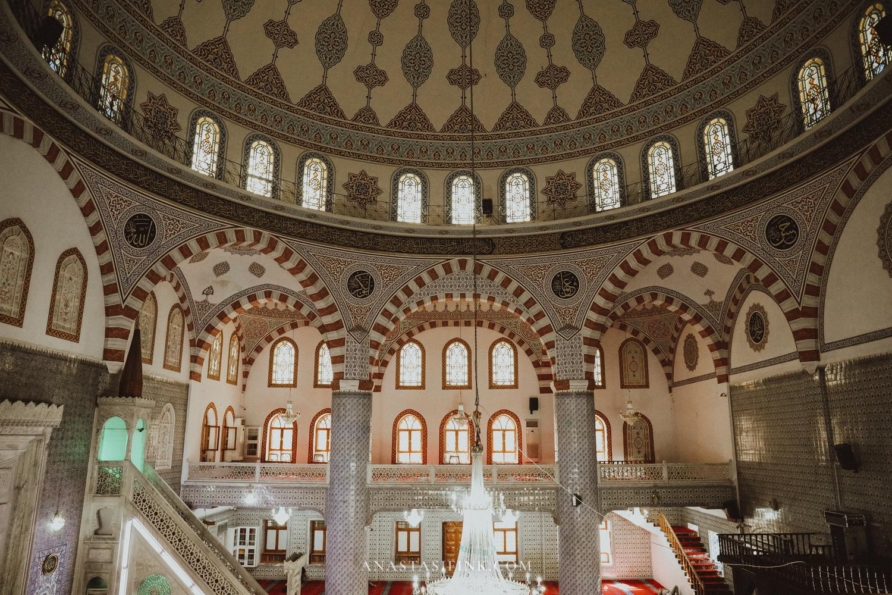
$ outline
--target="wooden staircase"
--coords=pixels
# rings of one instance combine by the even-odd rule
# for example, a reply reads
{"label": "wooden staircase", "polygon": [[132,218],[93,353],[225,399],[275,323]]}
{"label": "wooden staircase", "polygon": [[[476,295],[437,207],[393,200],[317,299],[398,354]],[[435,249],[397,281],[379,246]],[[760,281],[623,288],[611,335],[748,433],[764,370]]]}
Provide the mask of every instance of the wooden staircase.
{"label": "wooden staircase", "polygon": [[671,530],[675,535],[703,589],[702,594],[732,595],[732,591],[719,573],[716,565],[709,557],[708,553],[701,543],[698,533],[686,527],[672,526]]}

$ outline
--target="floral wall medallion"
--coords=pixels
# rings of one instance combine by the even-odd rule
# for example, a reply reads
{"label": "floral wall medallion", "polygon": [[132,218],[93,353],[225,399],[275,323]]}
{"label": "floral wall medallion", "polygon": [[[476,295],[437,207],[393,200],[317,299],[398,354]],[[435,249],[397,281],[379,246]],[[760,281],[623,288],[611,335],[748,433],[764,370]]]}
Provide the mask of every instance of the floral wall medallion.
{"label": "floral wall medallion", "polygon": [[757,303],[753,303],[747,313],[745,324],[746,324],[746,335],[747,341],[751,349],[756,352],[763,350],[767,342],[769,331],[769,325],[767,313],[764,307]]}

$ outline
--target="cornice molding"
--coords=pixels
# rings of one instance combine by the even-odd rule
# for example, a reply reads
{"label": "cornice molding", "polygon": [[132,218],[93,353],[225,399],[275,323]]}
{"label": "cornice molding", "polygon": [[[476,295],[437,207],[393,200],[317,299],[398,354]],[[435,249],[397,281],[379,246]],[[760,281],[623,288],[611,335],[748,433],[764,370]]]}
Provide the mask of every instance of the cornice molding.
{"label": "cornice molding", "polygon": [[0,402],[0,434],[6,433],[5,429],[12,427],[28,427],[57,428],[62,421],[64,406],[26,401],[15,401],[5,400]]}

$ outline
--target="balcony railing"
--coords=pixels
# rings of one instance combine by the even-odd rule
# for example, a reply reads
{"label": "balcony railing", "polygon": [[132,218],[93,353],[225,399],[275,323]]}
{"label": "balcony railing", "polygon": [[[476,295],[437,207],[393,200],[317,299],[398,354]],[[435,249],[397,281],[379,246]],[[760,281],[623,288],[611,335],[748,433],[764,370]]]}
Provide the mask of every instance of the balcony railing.
{"label": "balcony railing", "polygon": [[[328,464],[253,463],[200,463],[189,461],[186,481],[198,483],[294,483],[323,486],[328,484]],[[661,463],[653,464],[616,462],[598,464],[601,484],[607,486],[618,484],[714,484],[731,482],[730,463],[709,464],[695,463]],[[367,473],[368,484],[374,486],[401,485],[441,485],[470,483],[471,465],[398,465],[369,465]],[[559,480],[557,465],[488,465],[483,469],[486,483],[509,486],[549,485]]]}
{"label": "balcony railing", "polygon": [[[113,122],[139,141],[187,168],[191,168],[192,154],[192,141],[186,137],[172,136],[156,129],[152,120],[147,118],[129,102],[120,106],[119,115]],[[799,110],[791,109],[781,119],[780,125],[768,138],[747,138],[733,144],[732,149],[734,168],[740,169],[784,145],[805,131]],[[364,205],[349,201],[344,194],[335,193],[331,200],[331,212],[348,217],[384,221],[396,221],[391,201],[387,199]],[[77,95],[94,107],[98,104],[101,85],[94,72],[76,61],[76,56],[63,56],[67,61],[67,68],[63,78]],[[579,217],[596,212],[590,195],[585,194],[565,205],[559,205],[546,201],[534,200],[534,211],[536,221],[551,221]],[[848,102],[864,85],[860,62],[828,81],[830,107],[833,111]],[[42,15],[29,0],[8,0],[14,15],[28,38],[42,51],[38,39],[39,25]],[[679,191],[710,181],[706,166],[698,161],[681,166],[676,186]],[[243,164],[222,157],[216,180],[244,188],[245,169]],[[642,180],[626,184],[621,190],[621,207],[642,202],[649,198],[649,193]],[[297,181],[281,178],[272,183],[277,192],[274,200],[292,204],[297,204],[298,186]],[[450,225],[444,206],[428,206],[423,215],[422,221],[428,225]],[[497,205],[499,210],[493,216],[485,217],[478,211],[477,215],[478,225],[501,224],[504,220],[504,205]]]}

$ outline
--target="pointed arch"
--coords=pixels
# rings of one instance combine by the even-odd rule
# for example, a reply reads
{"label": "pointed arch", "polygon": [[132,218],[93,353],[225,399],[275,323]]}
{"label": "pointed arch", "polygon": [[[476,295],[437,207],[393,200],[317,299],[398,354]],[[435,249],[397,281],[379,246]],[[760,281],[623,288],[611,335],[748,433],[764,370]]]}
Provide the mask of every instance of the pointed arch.
{"label": "pointed arch", "polygon": [[719,110],[710,114],[703,120],[698,128],[696,143],[700,160],[701,180],[711,180],[733,171],[739,162],[736,152],[737,140],[735,121],[733,114],[727,110]]}
{"label": "pointed arch", "polygon": [[[427,427],[426,420],[417,410],[407,409],[398,414],[394,419],[392,431],[392,459],[391,464],[427,464]],[[409,461],[399,461],[401,453],[405,453],[409,459],[416,458],[420,451],[420,461],[416,463]],[[418,422],[417,427],[414,423],[411,427],[404,427],[403,422],[413,418]],[[401,449],[401,444],[408,447],[408,450]]]}
{"label": "pointed arch", "polygon": [[[648,359],[646,347],[638,340],[634,337],[630,337],[622,342],[618,350],[620,367],[620,388],[640,388],[645,389],[650,388]],[[641,365],[643,365],[643,382],[637,378],[640,376],[639,371]],[[634,359],[640,355],[642,361],[640,365]]]}
{"label": "pointed arch", "polygon": [[183,339],[185,332],[185,320],[182,309],[178,304],[174,304],[169,311],[167,322],[167,327],[163,367],[166,369],[179,373],[182,368],[182,361]]}
{"label": "pointed arch", "polygon": [[0,222],[0,271],[5,271],[0,281],[0,323],[18,327],[23,326],[29,291],[35,251],[33,237],[21,219],[11,218]]}
{"label": "pointed arch", "polygon": [[[626,462],[634,462],[651,464],[655,462],[655,457],[653,431],[652,424],[648,417],[641,413],[636,414],[639,419],[631,426],[626,422],[623,423],[623,438],[624,458]],[[635,456],[630,458],[630,454]]]}
{"label": "pointed arch", "polygon": [[268,387],[288,387],[292,388],[297,386],[298,360],[299,353],[297,344],[289,337],[283,337],[276,340],[270,348],[268,382]]}
{"label": "pointed arch", "polygon": [[[597,460],[605,462],[613,462],[612,441],[612,434],[610,422],[607,417],[600,411],[595,409],[595,424],[596,440],[599,436],[603,445],[603,449],[597,449],[599,453],[603,450],[604,458]],[[601,424],[600,435],[599,434],[598,421]]]}
{"label": "pointed arch", "polygon": [[334,180],[335,172],[333,163],[323,154],[315,152],[306,152],[299,157],[297,164],[296,204],[305,208],[332,212],[334,199]]}
{"label": "pointed arch", "polygon": [[445,181],[445,218],[444,223],[455,225],[469,225],[478,221],[481,211],[483,186],[479,175],[469,170],[458,170],[448,175]]}
{"label": "pointed arch", "polygon": [[217,409],[214,403],[210,402],[206,407],[203,415],[202,422],[201,440],[200,449],[202,462],[214,462],[219,445],[219,419]]}
{"label": "pointed arch", "polygon": [[333,376],[330,351],[324,340],[318,343],[315,351],[314,364],[314,388],[329,388],[332,386]]}
{"label": "pointed arch", "polygon": [[53,17],[62,24],[63,30],[56,44],[52,47],[44,47],[42,55],[54,72],[67,81],[71,79],[71,65],[77,62],[77,51],[79,43],[79,29],[76,17],[68,5],[60,0],[52,0],[46,4],[45,15]]}
{"label": "pointed arch", "polygon": [[[285,408],[278,408],[269,413],[265,419],[262,430],[261,447],[261,462],[286,462],[295,463],[298,432],[297,420],[288,426],[284,421],[277,423],[279,416],[286,413]],[[268,450],[274,448],[274,458],[270,459]],[[281,460],[290,456],[290,460],[285,461]]]}
{"label": "pointed arch", "polygon": [[[450,412],[442,418],[439,428],[439,464],[443,465],[450,464],[456,464],[449,461],[450,456],[455,456],[459,457],[459,464],[470,464],[470,446],[474,443],[475,432],[473,419],[466,412],[465,416],[468,421],[466,443],[463,434],[465,431],[453,426],[452,419],[459,414],[457,409]],[[450,450],[450,446],[454,446],[455,450],[455,454]],[[463,456],[466,451],[468,456]],[[451,436],[446,433],[451,433]]]}
{"label": "pointed arch", "polygon": [[[513,411],[502,409],[493,413],[488,422],[487,427],[486,454],[486,463],[492,465],[494,458],[494,449],[497,456],[500,452],[504,457],[513,450],[516,454],[516,464],[521,464],[523,460],[523,429],[519,418]],[[509,427],[496,427],[497,423],[501,423],[499,418],[509,418],[513,424],[514,433],[511,437]],[[501,439],[493,434],[502,433]],[[514,448],[511,448],[510,440],[514,441]],[[500,440],[498,445],[494,444],[494,440]],[[509,462],[500,464],[513,464]]]}
{"label": "pointed arch", "polygon": [[830,52],[823,48],[817,47],[811,49],[805,57],[796,63],[792,72],[791,81],[792,104],[799,117],[799,129],[800,133],[811,128],[828,116],[835,107],[831,103],[830,90],[830,82],[833,78],[832,58]]}
{"label": "pointed arch", "polygon": [[427,223],[429,206],[429,184],[427,176],[421,170],[413,168],[403,168],[394,172],[391,181],[391,217],[393,221],[411,223]]}
{"label": "pointed arch", "polygon": [[442,389],[472,389],[472,381],[473,359],[478,355],[473,353],[469,344],[459,338],[454,338],[444,345],[442,356]]}
{"label": "pointed arch", "polygon": [[242,175],[241,185],[248,191],[268,198],[277,199],[279,194],[281,159],[281,154],[277,144],[270,138],[257,132],[248,136],[244,141]]}
{"label": "pointed arch", "polygon": [[626,187],[624,161],[619,154],[612,152],[605,152],[597,155],[590,160],[586,169],[586,181],[590,212],[600,212],[624,206],[626,202]]}
{"label": "pointed arch", "polygon": [[518,385],[518,356],[517,347],[510,341],[504,338],[499,338],[491,344],[488,354],[489,384],[489,389],[516,389]]}
{"label": "pointed arch", "polygon": [[223,364],[223,342],[224,332],[221,330],[216,333],[211,342],[211,346],[209,351],[207,375],[208,379],[220,381]]}
{"label": "pointed arch", "polygon": [[226,160],[226,149],[228,136],[225,125],[222,119],[210,110],[202,109],[195,109],[190,116],[189,130],[192,141],[189,147],[188,160],[192,170],[217,179],[222,179]]}
{"label": "pointed arch", "polygon": [[96,100],[95,108],[103,115],[126,130],[129,129],[132,107],[136,89],[136,73],[125,53],[110,44],[105,44],[99,49],[97,61],[96,84],[94,96]]}
{"label": "pointed arch", "polygon": [[642,192],[647,199],[659,198],[676,192],[683,189],[683,182],[679,148],[677,140],[672,135],[661,135],[654,138],[642,149],[641,160],[644,188]]}
{"label": "pointed arch", "polygon": [[534,173],[526,167],[513,167],[503,172],[499,179],[499,196],[500,212],[499,221],[505,224],[534,221],[537,216],[537,204],[536,199],[537,195],[536,179]]}
{"label": "pointed arch", "polygon": [[[424,346],[416,340],[408,340],[401,345],[397,352],[395,383],[395,389],[424,390],[426,385],[426,352]],[[411,360],[405,362],[404,359]],[[417,368],[417,378],[415,373]]]}
{"label": "pointed arch", "polygon": [[237,428],[235,425],[235,409],[231,406],[227,406],[222,419],[222,423],[220,445],[221,460],[223,460],[223,454],[227,451],[235,451],[237,443]]}
{"label": "pointed arch", "polygon": [[237,385],[238,381],[238,376],[241,359],[241,342],[238,332],[233,332],[230,337],[229,345],[227,351],[226,382],[229,384]]}
{"label": "pointed arch", "polygon": [[[331,408],[325,408],[316,413],[312,419],[310,425],[310,436],[308,442],[308,457],[307,462],[311,464],[320,464],[327,463],[329,459],[331,440]],[[325,427],[316,428],[321,422]],[[316,454],[320,455],[321,460],[317,460]]]}
{"label": "pointed arch", "polygon": [[139,314],[139,323],[141,334],[141,347],[142,363],[151,365],[153,361],[158,318],[158,307],[156,298],[154,292],[150,292],[148,296],[144,302]]}

